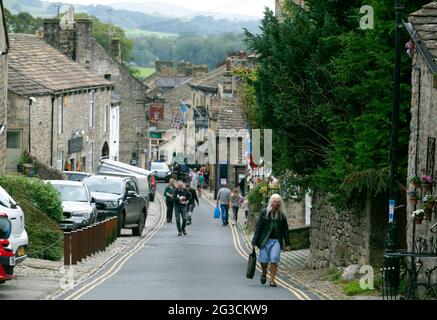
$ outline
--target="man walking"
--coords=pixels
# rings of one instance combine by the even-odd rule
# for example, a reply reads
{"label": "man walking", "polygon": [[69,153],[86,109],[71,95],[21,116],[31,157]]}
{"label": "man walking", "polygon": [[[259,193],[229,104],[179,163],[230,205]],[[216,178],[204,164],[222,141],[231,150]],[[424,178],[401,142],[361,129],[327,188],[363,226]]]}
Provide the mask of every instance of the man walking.
{"label": "man walking", "polygon": [[229,223],[229,216],[230,198],[232,193],[230,189],[228,188],[226,184],[223,186],[218,193],[217,198],[217,207],[220,207],[222,215],[222,218],[223,226],[227,226]]}
{"label": "man walking", "polygon": [[[187,235],[186,231],[187,217],[187,207],[190,196],[188,192],[184,187],[183,181],[179,181],[177,188],[174,192],[173,197],[175,209],[175,214],[178,232],[178,236],[182,236],[182,234]],[[180,222],[182,218],[182,223]]]}
{"label": "man walking", "polygon": [[196,190],[191,187],[187,182],[186,187],[186,188],[188,192],[190,195],[188,205],[188,213],[187,224],[190,225],[192,224],[192,217],[196,203],[197,201],[197,206],[199,206],[199,201]]}
{"label": "man walking", "polygon": [[175,185],[174,186],[175,181],[174,178],[170,179],[169,184],[166,188],[164,192],[165,198],[166,198],[167,214],[167,223],[172,223],[174,206],[173,193],[174,195]]}

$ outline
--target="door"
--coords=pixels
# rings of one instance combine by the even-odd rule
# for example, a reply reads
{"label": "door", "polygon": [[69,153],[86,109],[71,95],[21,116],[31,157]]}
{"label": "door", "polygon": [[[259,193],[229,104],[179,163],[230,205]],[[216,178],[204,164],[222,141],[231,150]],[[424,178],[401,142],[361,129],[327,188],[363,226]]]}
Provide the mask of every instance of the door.
{"label": "door", "polygon": [[140,217],[140,213],[142,212],[140,195],[138,194],[138,190],[134,181],[129,179],[126,183],[126,194],[129,192],[135,192],[136,196],[131,198],[127,198],[127,203],[126,210],[127,212],[126,223],[136,223],[138,222]]}
{"label": "door", "polygon": [[7,146],[6,167],[8,171],[16,171],[24,151],[23,152],[22,131],[20,130],[13,131],[7,131]]}

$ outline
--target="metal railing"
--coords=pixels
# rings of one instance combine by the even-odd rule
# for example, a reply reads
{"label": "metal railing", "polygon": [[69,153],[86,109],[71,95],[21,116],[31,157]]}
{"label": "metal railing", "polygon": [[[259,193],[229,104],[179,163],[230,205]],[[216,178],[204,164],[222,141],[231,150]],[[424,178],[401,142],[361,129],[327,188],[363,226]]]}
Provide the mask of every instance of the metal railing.
{"label": "metal railing", "polygon": [[64,265],[69,266],[74,265],[97,253],[105,251],[107,247],[115,241],[117,237],[117,216],[106,220],[73,232],[64,233]]}

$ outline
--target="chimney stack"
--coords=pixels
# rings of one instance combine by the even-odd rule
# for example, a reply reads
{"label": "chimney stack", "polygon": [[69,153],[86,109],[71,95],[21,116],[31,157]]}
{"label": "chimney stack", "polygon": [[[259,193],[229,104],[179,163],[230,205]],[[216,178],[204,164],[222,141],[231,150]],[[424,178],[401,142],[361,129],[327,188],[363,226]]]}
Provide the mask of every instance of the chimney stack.
{"label": "chimney stack", "polygon": [[121,44],[120,39],[116,38],[115,38],[111,40],[111,53],[114,58],[120,63],[122,63],[121,46]]}
{"label": "chimney stack", "polygon": [[59,50],[59,29],[60,19],[54,18],[52,19],[44,19],[43,22],[43,39],[49,44],[55,48]]}
{"label": "chimney stack", "polygon": [[81,18],[76,20],[75,24],[76,36],[76,61],[81,64],[90,69],[91,58],[92,44],[92,20],[88,18]]}

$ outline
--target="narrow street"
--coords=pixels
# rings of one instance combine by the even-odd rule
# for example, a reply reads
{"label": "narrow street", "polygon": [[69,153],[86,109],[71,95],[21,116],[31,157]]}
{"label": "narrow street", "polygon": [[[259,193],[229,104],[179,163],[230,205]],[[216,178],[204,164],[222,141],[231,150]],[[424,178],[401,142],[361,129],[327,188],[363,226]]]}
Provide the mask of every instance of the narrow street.
{"label": "narrow street", "polygon": [[[302,291],[289,286],[285,289],[281,284],[277,289],[259,284],[259,272],[252,281],[245,277],[247,259],[242,258],[243,250],[240,241],[230,227],[224,227],[212,218],[213,207],[206,199],[201,199],[201,205],[196,210],[193,219],[193,225],[187,228],[188,236],[178,238],[175,224],[163,224],[164,220],[160,220],[162,227],[156,229],[157,233],[152,237],[144,236],[149,241],[143,241],[141,247],[125,260],[107,276],[101,276],[104,281],[96,281],[96,276],[92,278],[73,292],[62,297],[62,299],[101,300],[215,300],[219,299],[232,300],[296,300],[317,299],[314,295]],[[163,191],[164,185],[160,184],[159,191]],[[87,285],[86,290],[80,289]],[[237,252],[236,242],[239,248]]]}

